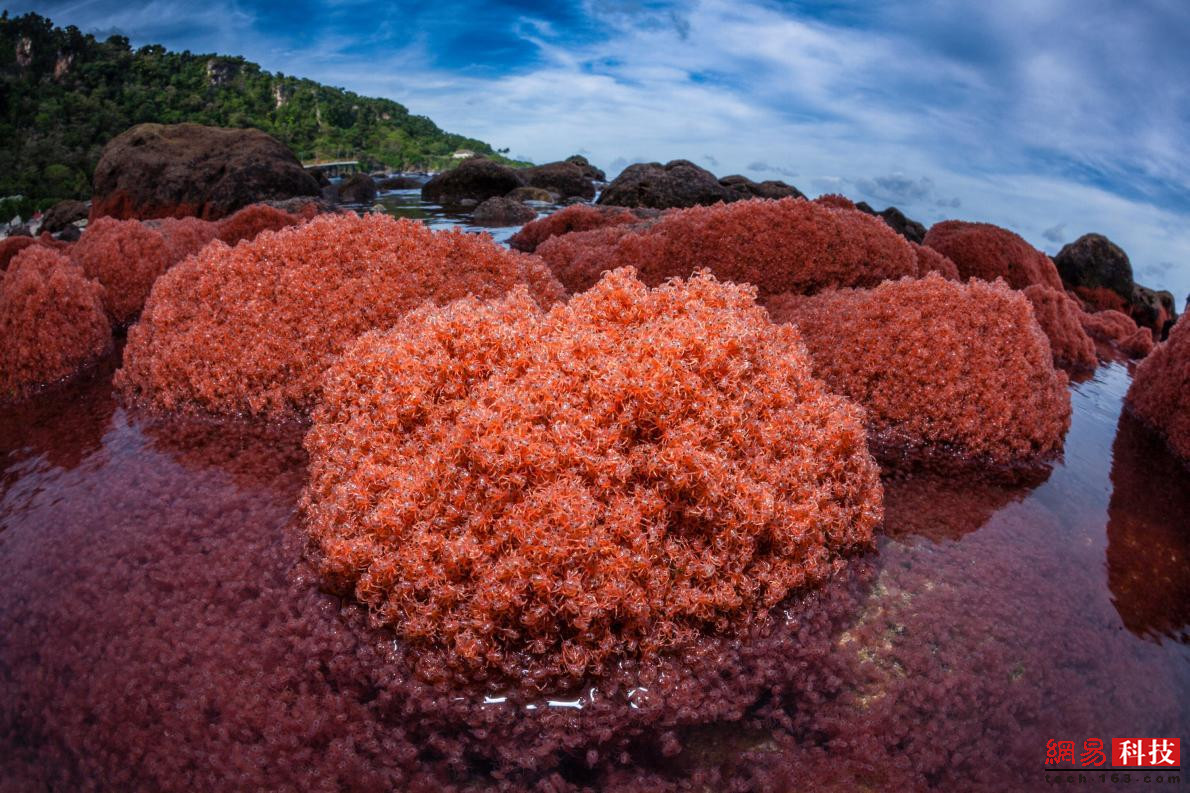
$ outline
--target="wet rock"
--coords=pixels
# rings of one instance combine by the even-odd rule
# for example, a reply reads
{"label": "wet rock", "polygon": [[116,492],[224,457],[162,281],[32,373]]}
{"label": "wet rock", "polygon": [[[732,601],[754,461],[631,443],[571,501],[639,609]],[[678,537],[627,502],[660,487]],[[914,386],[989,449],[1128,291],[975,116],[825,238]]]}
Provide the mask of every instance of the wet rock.
{"label": "wet rock", "polygon": [[591,179],[598,182],[606,182],[606,175],[604,171],[590,164],[586,158],[580,155],[573,155],[565,160],[566,162],[571,163],[579,167],[587,178]]}
{"label": "wet rock", "polygon": [[475,209],[473,215],[473,221],[476,225],[489,226],[512,226],[521,225],[535,219],[537,213],[532,209],[519,201],[506,197],[494,197],[486,200]]}
{"label": "wet rock", "polygon": [[377,185],[370,175],[357,173],[343,180],[338,187],[339,202],[355,204],[365,204],[373,202],[377,193]]}
{"label": "wet rock", "polygon": [[527,186],[523,187],[519,187],[509,192],[506,197],[515,201],[525,202],[528,201],[536,201],[548,203],[556,203],[560,200],[560,196],[545,189],[538,187]]}
{"label": "wet rock", "polygon": [[557,194],[562,198],[573,198],[592,199],[596,195],[593,181],[585,175],[581,167],[570,162],[555,162],[520,170],[520,173],[529,186],[546,189]]}
{"label": "wet rock", "polygon": [[1065,286],[1077,289],[1109,289],[1125,301],[1131,301],[1134,283],[1132,268],[1127,254],[1117,245],[1103,235],[1091,233],[1083,235],[1073,242],[1064,246],[1053,259]]}
{"label": "wet rock", "polygon": [[146,218],[197,216],[209,220],[222,218],[245,206],[260,201],[319,195],[318,181],[306,171],[291,150],[272,137],[256,129],[228,129],[187,123],[174,125],[142,124],[132,127],[106,144],[95,171],[91,217]]}
{"label": "wet rock", "polygon": [[663,165],[656,163],[640,163],[629,166],[602,192],[598,204],[632,207],[680,208],[734,201],[740,198],[739,193],[720,184],[712,173],[686,160],[674,160]]}
{"label": "wet rock", "polygon": [[90,208],[89,203],[76,200],[66,200],[58,203],[46,211],[42,219],[42,230],[54,234],[62,231],[77,221],[87,219]]}
{"label": "wet rock", "polygon": [[464,201],[469,200],[477,204],[489,198],[505,195],[512,190],[526,184],[518,172],[483,157],[472,157],[454,168],[437,175],[422,186],[422,199],[445,206],[464,206]]}
{"label": "wet rock", "polygon": [[729,175],[719,180],[720,185],[736,192],[741,199],[756,198],[762,198],[777,199],[786,197],[805,198],[804,194],[796,188],[781,181],[773,180],[768,180],[758,183],[742,175]]}

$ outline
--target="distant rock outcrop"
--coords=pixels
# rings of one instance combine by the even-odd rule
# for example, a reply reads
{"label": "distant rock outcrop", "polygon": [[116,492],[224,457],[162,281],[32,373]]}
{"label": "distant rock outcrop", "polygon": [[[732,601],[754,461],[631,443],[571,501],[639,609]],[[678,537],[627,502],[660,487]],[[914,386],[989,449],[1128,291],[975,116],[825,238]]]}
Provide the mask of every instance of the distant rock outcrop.
{"label": "distant rock outcrop", "polygon": [[529,186],[545,189],[557,194],[563,199],[574,197],[592,199],[595,195],[595,187],[593,181],[578,164],[563,161],[544,164],[524,169],[519,172]]}
{"label": "distant rock outcrop", "polygon": [[53,234],[59,233],[76,222],[87,218],[90,208],[87,202],[75,200],[65,200],[58,203],[46,211],[42,219],[41,230]]}
{"label": "distant rock outcrop", "polygon": [[773,180],[766,180],[758,183],[742,175],[734,174],[719,179],[719,184],[737,193],[740,199],[761,198],[778,199],[787,197],[804,198],[804,194],[796,188],[781,181]]}
{"label": "distant rock outcrop", "polygon": [[880,217],[892,228],[912,243],[922,244],[927,232],[926,227],[922,224],[905,216],[903,212],[894,206],[890,206],[883,210],[878,212],[865,202],[859,202],[855,208],[868,214]]}
{"label": "distant rock outcrop", "polygon": [[487,226],[517,226],[536,219],[536,213],[533,209],[514,199],[506,197],[493,197],[482,202],[473,212],[472,220],[476,225]]}
{"label": "distant rock outcrop", "polygon": [[380,180],[377,185],[380,190],[393,190],[420,189],[423,185],[423,180],[417,178],[412,176],[392,176]]}
{"label": "distant rock outcrop", "polygon": [[209,220],[220,219],[247,205],[261,201],[319,195],[317,180],[304,170],[293,152],[274,138],[256,129],[229,129],[185,123],[176,125],[142,124],[133,127],[111,140],[105,147],[95,171],[91,219],[108,216],[124,219],[196,216]]}
{"label": "distant rock outcrop", "polygon": [[338,196],[340,202],[358,204],[371,203],[375,199],[377,192],[377,185],[369,174],[357,173],[343,180],[338,187]]}
{"label": "distant rock outcrop", "polygon": [[537,201],[547,203],[556,203],[560,200],[560,196],[546,189],[538,187],[526,186],[516,188],[508,193],[506,197],[516,201],[524,202],[529,201]]}
{"label": "distant rock outcrop", "polygon": [[483,157],[474,157],[465,160],[456,167],[435,176],[422,187],[422,196],[424,200],[447,206],[461,206],[466,201],[481,202],[489,198],[505,195],[513,189],[525,185],[525,181],[515,170]]}
{"label": "distant rock outcrop", "polygon": [[1155,337],[1159,341],[1166,338],[1177,317],[1174,299],[1171,292],[1154,290],[1134,283],[1130,303],[1131,315],[1138,325],[1152,329]]}
{"label": "distant rock outcrop", "polygon": [[712,173],[686,160],[674,160],[662,165],[658,163],[640,163],[629,166],[604,189],[598,200],[598,204],[631,207],[649,207],[661,209],[680,208],[734,201],[742,197],[736,190],[723,186]]}
{"label": "distant rock outcrop", "polygon": [[597,182],[606,182],[606,175],[604,171],[590,164],[586,158],[580,155],[573,155],[565,160],[581,168],[586,177]]}
{"label": "distant rock outcrop", "polygon": [[[1053,259],[1064,284],[1083,296],[1084,291],[1105,288],[1113,292],[1127,303],[1131,302],[1134,284],[1132,267],[1129,258],[1123,249],[1101,234],[1089,233],[1064,246]],[[1102,308],[1113,308],[1113,306],[1098,306]]]}

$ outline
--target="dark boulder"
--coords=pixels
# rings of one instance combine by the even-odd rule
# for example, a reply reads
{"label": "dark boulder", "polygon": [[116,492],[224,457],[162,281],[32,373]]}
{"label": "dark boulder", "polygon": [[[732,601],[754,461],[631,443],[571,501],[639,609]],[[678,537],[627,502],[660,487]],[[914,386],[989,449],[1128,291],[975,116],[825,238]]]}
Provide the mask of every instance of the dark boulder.
{"label": "dark boulder", "polygon": [[486,200],[475,209],[472,217],[474,224],[484,226],[518,226],[536,219],[536,213],[533,209],[514,199],[506,197],[493,197]]}
{"label": "dark boulder", "polygon": [[908,240],[917,244],[922,244],[927,230],[921,223],[906,217],[898,208],[890,206],[877,214],[894,230]]}
{"label": "dark boulder", "polygon": [[87,202],[75,200],[64,200],[56,204],[44,213],[42,220],[41,230],[54,234],[62,231],[76,222],[87,219],[89,215],[90,207]]}
{"label": "dark boulder", "polygon": [[317,182],[320,188],[324,188],[332,184],[330,180],[326,174],[324,169],[320,168],[311,168],[308,171]]}
{"label": "dark boulder", "polygon": [[362,173],[356,173],[343,180],[338,186],[338,200],[343,203],[358,204],[370,203],[374,201],[377,193],[377,185],[370,175]]}
{"label": "dark boulder", "polygon": [[865,202],[860,201],[855,206],[858,210],[870,215],[882,218],[888,226],[909,241],[919,245],[923,244],[927,230],[924,225],[907,217],[896,207],[892,206],[878,212]]}
{"label": "dark boulder", "polygon": [[385,178],[378,182],[379,189],[384,190],[395,190],[420,189],[423,185],[423,180],[416,177],[399,175]]}
{"label": "dark boulder", "polygon": [[595,187],[592,179],[585,175],[581,167],[571,162],[555,162],[523,169],[520,172],[528,186],[542,188],[558,194],[562,199],[574,197],[592,199],[595,195]]}
{"label": "dark boulder", "polygon": [[209,220],[219,219],[255,202],[319,195],[318,181],[306,171],[291,150],[272,137],[256,129],[229,129],[192,124],[165,125],[148,123],[135,126],[108,142],[95,169],[91,219],[109,215],[118,218],[147,218],[196,216]]}
{"label": "dark boulder", "polygon": [[1131,302],[1134,288],[1132,268],[1127,253],[1105,236],[1093,233],[1084,235],[1064,246],[1053,259],[1063,282],[1067,287],[1092,289],[1107,288],[1127,301]]}
{"label": "dark boulder", "polygon": [[561,200],[559,195],[543,188],[526,186],[524,187],[519,187],[509,192],[506,197],[514,200],[523,202],[528,201],[537,201],[547,203],[557,203]]}
{"label": "dark boulder", "polygon": [[767,180],[758,183],[742,175],[728,175],[718,180],[720,185],[733,191],[742,199],[760,198],[777,199],[788,197],[801,198],[806,197],[797,188],[777,180]]}
{"label": "dark boulder", "polygon": [[648,207],[661,209],[690,207],[738,200],[740,196],[736,191],[723,186],[712,173],[686,160],[675,160],[663,165],[656,163],[640,163],[629,166],[604,189],[598,200],[598,204],[631,207]]}
{"label": "dark boulder", "polygon": [[587,178],[597,182],[606,182],[606,175],[604,171],[590,164],[586,158],[580,155],[573,155],[565,160],[566,162],[571,163],[579,167]]}
{"label": "dark boulder", "polygon": [[489,198],[503,196],[517,187],[524,186],[525,182],[517,171],[482,157],[474,157],[464,161],[454,168],[436,175],[422,186],[422,199],[445,206],[462,206],[465,200],[480,202]]}
{"label": "dark boulder", "polygon": [[1153,331],[1154,339],[1160,341],[1166,338],[1169,330],[1177,319],[1176,306],[1171,292],[1154,290],[1139,284],[1134,284],[1130,298],[1130,316],[1140,326],[1149,328]]}

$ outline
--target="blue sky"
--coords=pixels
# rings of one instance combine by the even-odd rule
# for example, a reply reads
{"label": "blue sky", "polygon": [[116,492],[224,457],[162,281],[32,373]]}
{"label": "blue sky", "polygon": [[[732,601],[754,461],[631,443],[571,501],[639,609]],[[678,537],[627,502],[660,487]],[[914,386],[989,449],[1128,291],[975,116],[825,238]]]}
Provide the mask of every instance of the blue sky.
{"label": "blue sky", "polygon": [[541,3],[515,0],[362,3],[351,0],[209,0],[201,4],[169,0],[65,0],[3,4],[11,13],[32,10],[92,32],[120,31],[137,43],[242,55],[269,68],[396,100],[452,131],[474,136],[538,162],[581,152],[613,174],[630,161],[689,158],[717,172],[787,180],[811,195],[834,191],[884,207],[893,203],[927,224],[950,216],[1009,226],[1050,253],[1088,230],[1108,234],[1129,252],[1139,281],[1174,290],[1181,309],[1190,281],[1190,1],[998,0],[994,3],[731,0],[595,0]]}

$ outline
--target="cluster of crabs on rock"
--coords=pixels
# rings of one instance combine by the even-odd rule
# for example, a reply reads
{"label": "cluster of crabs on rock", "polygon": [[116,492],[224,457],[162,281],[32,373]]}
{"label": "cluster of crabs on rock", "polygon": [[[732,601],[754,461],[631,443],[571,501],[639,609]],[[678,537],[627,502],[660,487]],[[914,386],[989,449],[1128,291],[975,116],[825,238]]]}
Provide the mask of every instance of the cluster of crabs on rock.
{"label": "cluster of crabs on rock", "polygon": [[[309,478],[301,504],[314,557],[328,587],[353,597],[419,653],[418,667],[428,679],[511,680],[544,685],[596,675],[623,661],[656,659],[702,635],[731,636],[757,628],[788,595],[827,580],[849,554],[869,548],[884,508],[879,466],[987,469],[1012,474],[1042,466],[1060,452],[1070,417],[1067,374],[1096,365],[1097,339],[1135,357],[1151,353],[1153,334],[1116,309],[1089,313],[1064,287],[1053,261],[1012,232],[986,224],[947,221],[933,226],[918,245],[840,196],[748,200],[662,212],[576,205],[525,226],[506,250],[485,236],[439,231],[382,215],[295,215],[265,206],[251,206],[222,220],[98,220],[69,248],[37,240],[21,245],[0,281],[0,391],[19,395],[70,375],[111,349],[113,328],[129,327],[116,384],[129,401],[154,411],[308,425]],[[1128,404],[1184,457],[1189,456],[1190,332],[1182,320],[1140,367]]]}

